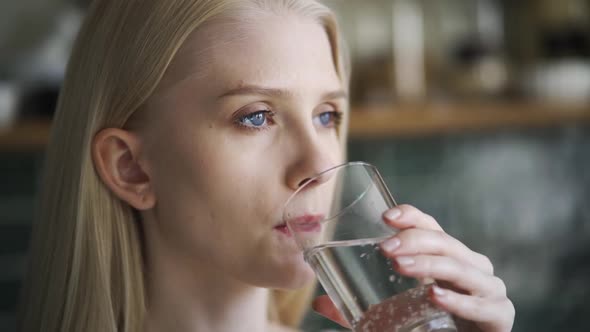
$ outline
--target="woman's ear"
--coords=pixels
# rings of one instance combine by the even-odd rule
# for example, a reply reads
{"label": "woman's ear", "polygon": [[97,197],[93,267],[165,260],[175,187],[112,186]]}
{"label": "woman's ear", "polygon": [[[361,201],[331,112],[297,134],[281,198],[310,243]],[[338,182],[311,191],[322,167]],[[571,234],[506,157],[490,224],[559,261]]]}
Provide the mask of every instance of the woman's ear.
{"label": "woman's ear", "polygon": [[115,195],[138,210],[146,210],[154,207],[156,199],[152,181],[145,161],[140,158],[142,155],[142,143],[138,136],[130,132],[116,128],[108,128],[100,131],[94,138],[92,145],[92,156],[95,168],[102,180]]}

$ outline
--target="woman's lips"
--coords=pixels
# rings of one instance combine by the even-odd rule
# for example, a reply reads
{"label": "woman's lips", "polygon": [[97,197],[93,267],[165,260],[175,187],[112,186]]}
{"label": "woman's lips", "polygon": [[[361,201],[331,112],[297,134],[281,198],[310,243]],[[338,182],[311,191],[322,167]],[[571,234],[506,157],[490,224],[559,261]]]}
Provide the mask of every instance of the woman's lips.
{"label": "woman's lips", "polygon": [[[319,232],[322,226],[320,222],[325,219],[323,215],[310,215],[305,215],[288,220],[287,222],[292,230],[297,233],[310,232]],[[284,234],[291,236],[291,230],[284,224],[274,227],[274,229]]]}

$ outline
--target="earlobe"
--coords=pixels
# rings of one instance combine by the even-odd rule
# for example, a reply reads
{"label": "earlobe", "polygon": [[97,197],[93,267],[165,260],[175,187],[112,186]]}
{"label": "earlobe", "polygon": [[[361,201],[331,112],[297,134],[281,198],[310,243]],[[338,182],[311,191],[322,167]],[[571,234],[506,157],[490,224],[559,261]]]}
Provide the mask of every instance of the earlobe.
{"label": "earlobe", "polygon": [[117,197],[126,202],[136,209],[141,210],[146,210],[152,208],[155,204],[155,195],[149,172],[146,165],[139,160],[142,155],[142,146],[140,138],[136,135],[123,129],[113,128],[108,128],[100,131],[94,138],[92,145],[92,156],[95,168],[102,181]]}

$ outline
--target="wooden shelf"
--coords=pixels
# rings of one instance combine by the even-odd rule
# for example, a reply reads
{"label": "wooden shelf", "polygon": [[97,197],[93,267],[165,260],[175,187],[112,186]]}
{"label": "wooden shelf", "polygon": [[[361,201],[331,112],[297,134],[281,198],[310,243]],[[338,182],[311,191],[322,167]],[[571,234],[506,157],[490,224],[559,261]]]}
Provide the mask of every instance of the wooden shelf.
{"label": "wooden shelf", "polygon": [[[351,139],[370,139],[408,137],[417,137],[453,133],[490,131],[505,129],[546,128],[568,125],[590,125],[590,105],[574,107],[526,104],[479,104],[430,104],[418,106],[414,105],[401,106],[396,105],[354,108],[351,117],[349,134]],[[29,151],[42,150],[47,143],[49,136],[51,123],[47,121],[26,122],[7,128],[0,128],[0,151]]]}
{"label": "wooden shelf", "polygon": [[50,121],[30,121],[26,122],[20,123],[11,127],[5,128],[0,127],[0,152],[10,151],[33,151],[42,150],[48,142],[50,133],[51,125]]}
{"label": "wooden shelf", "polygon": [[351,114],[349,135],[351,139],[374,139],[383,138],[428,136],[441,134],[489,131],[507,129],[546,128],[579,124],[590,125],[590,105],[570,107],[545,105],[523,104],[431,104],[420,106],[383,106],[355,108]]}

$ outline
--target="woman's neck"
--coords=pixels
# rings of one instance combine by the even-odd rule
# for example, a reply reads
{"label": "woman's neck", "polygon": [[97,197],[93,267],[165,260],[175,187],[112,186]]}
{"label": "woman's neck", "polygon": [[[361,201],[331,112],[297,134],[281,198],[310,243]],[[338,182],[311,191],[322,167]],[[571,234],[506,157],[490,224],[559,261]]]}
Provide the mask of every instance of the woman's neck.
{"label": "woman's neck", "polygon": [[151,332],[169,331],[188,332],[198,331],[202,332],[211,331],[219,332],[232,331],[268,331],[273,329],[269,323],[267,314],[269,293],[267,289],[250,286],[229,277],[205,264],[201,264],[192,260],[183,260],[174,255],[167,253],[165,248],[160,247],[155,250],[148,250],[147,287],[148,304],[146,322],[146,331]]}

